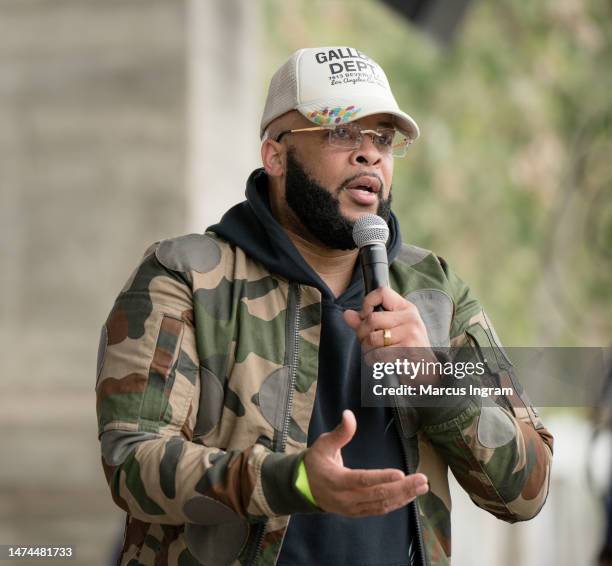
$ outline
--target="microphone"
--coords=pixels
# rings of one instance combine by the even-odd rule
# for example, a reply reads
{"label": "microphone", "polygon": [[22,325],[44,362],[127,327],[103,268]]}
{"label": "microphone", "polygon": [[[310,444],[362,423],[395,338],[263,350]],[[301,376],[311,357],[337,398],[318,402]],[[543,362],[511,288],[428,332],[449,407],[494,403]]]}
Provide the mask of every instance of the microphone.
{"label": "microphone", "polygon": [[[387,223],[379,216],[372,214],[365,214],[355,222],[352,233],[353,240],[359,249],[359,256],[366,294],[379,287],[389,287],[388,261],[386,243],[389,236],[389,229]],[[374,310],[383,311],[382,305],[378,305]]]}

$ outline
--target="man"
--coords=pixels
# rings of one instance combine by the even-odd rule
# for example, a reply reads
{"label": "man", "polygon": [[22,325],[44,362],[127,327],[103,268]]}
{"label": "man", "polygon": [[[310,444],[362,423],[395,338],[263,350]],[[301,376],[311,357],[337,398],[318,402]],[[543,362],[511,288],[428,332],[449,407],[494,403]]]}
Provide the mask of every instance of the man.
{"label": "man", "polygon": [[[490,323],[470,291],[441,258],[424,249],[402,244],[397,220],[390,209],[394,157],[401,156],[420,132],[414,120],[399,109],[381,67],[354,47],[299,49],[273,76],[261,124],[263,169],[256,170],[247,181],[247,200],[229,210],[205,235],[189,235],[154,244],[123,288],[103,328],[97,380],[98,415],[103,465],[115,502],[128,513],[121,564],[290,565],[442,565],[450,563],[450,499],[446,474],[449,466],[477,505],[510,522],[533,517],[545,502],[548,486],[553,441],[524,396],[487,407],[469,395],[446,407],[394,408],[363,407],[360,398],[360,353],[371,348],[456,346],[491,347],[502,352]],[[391,287],[365,295],[351,232],[355,220],[365,213],[376,213],[387,221],[391,233],[387,242]],[[510,370],[501,368],[498,377],[513,380]]]}

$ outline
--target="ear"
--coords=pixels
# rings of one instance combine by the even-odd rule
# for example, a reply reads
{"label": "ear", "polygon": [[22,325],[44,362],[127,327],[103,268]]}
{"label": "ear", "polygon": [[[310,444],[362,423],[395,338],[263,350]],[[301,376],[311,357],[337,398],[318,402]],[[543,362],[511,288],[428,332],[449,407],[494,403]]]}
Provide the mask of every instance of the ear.
{"label": "ear", "polygon": [[281,144],[271,139],[267,139],[262,143],[261,150],[261,155],[262,163],[267,174],[273,177],[281,177],[285,172],[285,164],[286,148]]}

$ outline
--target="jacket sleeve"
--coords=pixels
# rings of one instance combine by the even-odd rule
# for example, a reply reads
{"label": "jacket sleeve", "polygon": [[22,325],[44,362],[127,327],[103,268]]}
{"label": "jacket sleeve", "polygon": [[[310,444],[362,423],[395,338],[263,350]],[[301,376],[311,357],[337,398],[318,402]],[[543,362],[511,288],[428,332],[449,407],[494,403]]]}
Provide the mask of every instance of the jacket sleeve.
{"label": "jacket sleeve", "polygon": [[454,406],[418,409],[423,431],[448,464],[458,481],[477,505],[503,520],[513,522],[530,519],[537,514],[545,502],[548,492],[553,446],[553,437],[542,423],[516,376],[488,318],[465,284],[450,270],[444,260],[440,260],[455,296],[455,311],[451,328],[451,346],[472,351],[476,359],[484,347],[494,355],[487,357],[488,376],[498,386],[512,388],[512,396],[501,396],[484,403],[482,397],[465,395]]}
{"label": "jacket sleeve", "polygon": [[200,369],[193,318],[193,296],[189,273],[172,271],[159,262],[151,247],[118,297],[102,330],[96,387],[98,426],[104,470],[114,501],[132,516],[148,523],[179,524],[185,523],[212,524],[237,520],[255,522],[269,517],[313,510],[313,506],[296,490],[293,484],[302,454],[275,454],[259,443],[242,449],[226,451],[192,441],[200,397]]}

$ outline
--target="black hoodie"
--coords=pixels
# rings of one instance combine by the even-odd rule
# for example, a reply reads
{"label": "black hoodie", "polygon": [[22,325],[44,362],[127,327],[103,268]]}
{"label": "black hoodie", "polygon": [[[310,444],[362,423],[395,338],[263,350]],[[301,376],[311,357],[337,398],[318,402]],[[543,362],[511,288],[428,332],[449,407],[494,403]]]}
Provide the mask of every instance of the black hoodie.
{"label": "black hoodie", "polygon": [[[392,467],[404,470],[401,447],[390,409],[361,407],[360,378],[360,345],[353,330],[344,322],[342,314],[346,308],[360,310],[364,295],[363,280],[357,264],[349,287],[337,299],[319,276],[306,262],[271,213],[267,191],[267,177],[262,168],[252,173],[247,182],[246,200],[230,209],[217,224],[208,228],[223,238],[243,249],[249,256],[263,264],[269,271],[290,280],[316,287],[322,292],[322,323],[319,356],[319,372],[316,396],[308,432],[309,447],[323,432],[331,431],[340,422],[343,409],[350,409],[356,414],[357,432],[351,442],[341,450],[346,467],[379,469]],[[410,529],[408,506],[383,516],[355,519],[329,513],[292,515],[278,559],[277,566],[409,566]],[[392,213],[389,222],[390,233],[387,249],[390,264],[399,252],[401,241],[397,219]]]}

